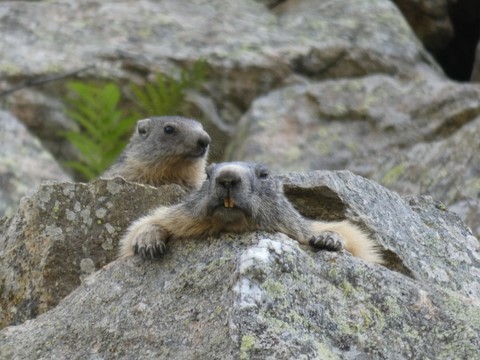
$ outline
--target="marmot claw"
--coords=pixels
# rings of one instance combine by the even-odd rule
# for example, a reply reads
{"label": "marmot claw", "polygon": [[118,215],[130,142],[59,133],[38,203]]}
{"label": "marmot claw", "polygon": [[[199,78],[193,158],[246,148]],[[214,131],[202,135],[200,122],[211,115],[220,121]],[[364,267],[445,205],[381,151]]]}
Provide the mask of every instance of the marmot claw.
{"label": "marmot claw", "polygon": [[165,238],[165,233],[159,225],[146,225],[136,236],[132,242],[132,247],[133,253],[141,256],[142,258],[146,259],[148,258],[153,259],[160,256],[164,253],[166,249]]}
{"label": "marmot claw", "polygon": [[309,245],[316,249],[322,249],[332,251],[339,251],[343,250],[345,246],[343,238],[337,233],[329,231],[325,231],[321,233],[313,236],[309,239]]}

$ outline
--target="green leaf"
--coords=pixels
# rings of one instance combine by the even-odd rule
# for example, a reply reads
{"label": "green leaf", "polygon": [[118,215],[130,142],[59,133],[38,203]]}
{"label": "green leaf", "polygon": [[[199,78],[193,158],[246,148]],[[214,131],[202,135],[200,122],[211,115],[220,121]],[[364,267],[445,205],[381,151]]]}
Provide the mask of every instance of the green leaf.
{"label": "green leaf", "polygon": [[119,123],[117,127],[113,129],[112,130],[111,137],[118,140],[123,139],[127,134],[129,135],[134,127],[137,121],[137,118],[126,118],[119,122]]}
{"label": "green leaf", "polygon": [[97,162],[98,154],[102,153],[101,152],[102,148],[99,144],[80,133],[69,132],[65,134],[65,135],[68,140],[79,150],[83,158],[93,164]]}
{"label": "green leaf", "polygon": [[65,165],[66,166],[78,171],[79,172],[89,180],[91,180],[99,176],[101,174],[95,172],[90,169],[90,167],[82,163],[74,161],[68,161],[64,163]]}
{"label": "green leaf", "polygon": [[101,137],[97,128],[91,119],[83,114],[79,112],[76,112],[72,110],[67,110],[67,115],[78,123],[89,135],[98,139],[98,141]]}
{"label": "green leaf", "polygon": [[148,97],[145,92],[136,85],[132,83],[131,88],[132,92],[134,95],[138,106],[143,109],[148,109],[146,112],[148,113],[150,108],[149,103]]}

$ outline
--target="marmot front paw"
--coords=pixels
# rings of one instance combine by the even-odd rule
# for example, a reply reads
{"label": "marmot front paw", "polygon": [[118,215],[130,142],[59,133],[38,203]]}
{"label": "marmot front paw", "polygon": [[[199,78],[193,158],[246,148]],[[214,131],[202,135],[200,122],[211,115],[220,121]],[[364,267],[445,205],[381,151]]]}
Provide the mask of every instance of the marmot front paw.
{"label": "marmot front paw", "polygon": [[153,259],[153,258],[161,256],[164,252],[166,248],[166,243],[167,235],[165,231],[158,225],[154,224],[147,224],[149,225],[144,225],[139,229],[133,233],[130,242],[132,249],[134,255],[139,254],[143,259],[149,258]]}
{"label": "marmot front paw", "polygon": [[335,232],[325,231],[317,235],[312,236],[309,242],[310,246],[318,250],[322,249],[332,251],[340,251],[344,249],[345,245],[344,240],[341,235]]}

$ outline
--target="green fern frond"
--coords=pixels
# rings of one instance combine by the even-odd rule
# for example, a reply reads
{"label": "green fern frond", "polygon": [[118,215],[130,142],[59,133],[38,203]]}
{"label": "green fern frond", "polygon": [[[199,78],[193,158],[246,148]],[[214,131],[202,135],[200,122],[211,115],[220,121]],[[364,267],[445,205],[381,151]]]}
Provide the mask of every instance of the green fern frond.
{"label": "green fern frond", "polygon": [[68,161],[63,164],[77,171],[81,174],[86,178],[89,179],[93,179],[97,176],[95,171],[93,170],[88,166],[78,161]]}
{"label": "green fern frond", "polygon": [[186,91],[190,89],[196,89],[206,80],[207,74],[207,63],[204,61],[196,61],[193,65],[190,71],[181,71],[179,81],[168,77],[160,73],[155,77],[155,81],[147,84],[142,88],[136,85],[131,85],[131,90],[134,96],[139,112],[147,116],[152,114],[159,115],[168,115],[181,113],[185,103]]}

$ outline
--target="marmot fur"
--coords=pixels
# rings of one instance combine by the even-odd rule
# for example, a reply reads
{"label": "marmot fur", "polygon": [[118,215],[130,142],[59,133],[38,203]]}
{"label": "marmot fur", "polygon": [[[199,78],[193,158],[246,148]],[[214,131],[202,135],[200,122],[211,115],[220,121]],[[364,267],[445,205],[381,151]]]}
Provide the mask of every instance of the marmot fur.
{"label": "marmot fur", "polygon": [[200,188],[205,178],[205,170],[209,147],[211,140],[209,135],[204,131],[202,126],[198,121],[180,117],[153,117],[137,121],[136,129],[125,149],[113,165],[100,177],[105,178],[120,176],[129,181],[156,186],[167,184],[178,184],[188,190]]}
{"label": "marmot fur", "polygon": [[190,238],[213,235],[225,232],[241,233],[259,230],[284,233],[302,244],[307,244],[317,249],[340,250],[345,249],[353,255],[373,263],[381,263],[382,259],[377,250],[375,242],[357,227],[347,221],[333,222],[323,222],[306,219],[297,211],[284,195],[281,181],[269,174],[268,169],[258,164],[234,162],[210,165],[207,169],[207,178],[200,190],[191,194],[184,202],[172,206],[156,208],[153,213],[134,222],[129,228],[121,243],[120,256],[139,254],[143,257],[156,257],[164,252],[167,240],[178,238]]}

